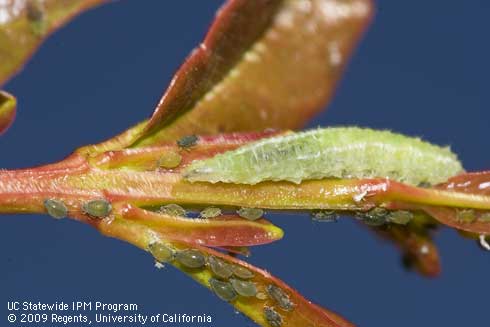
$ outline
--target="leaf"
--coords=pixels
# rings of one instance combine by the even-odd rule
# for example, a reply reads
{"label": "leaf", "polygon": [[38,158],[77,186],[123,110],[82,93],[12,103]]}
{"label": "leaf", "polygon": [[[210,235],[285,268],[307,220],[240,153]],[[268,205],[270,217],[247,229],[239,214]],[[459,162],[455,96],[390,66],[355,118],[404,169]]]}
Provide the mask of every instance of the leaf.
{"label": "leaf", "polygon": [[4,84],[7,80],[21,68],[42,42],[46,38],[55,30],[59,28],[81,12],[108,0],[27,0],[25,1],[13,0],[0,1],[0,85]]}
{"label": "leaf", "polygon": [[[297,292],[269,273],[245,262],[205,247],[170,241],[155,235],[152,229],[129,221],[115,220],[110,224],[106,224],[100,229],[104,235],[124,240],[147,251],[151,243],[158,242],[179,251],[186,249],[198,250],[207,257],[212,256],[218,257],[230,265],[239,266],[253,273],[253,277],[247,281],[254,282],[258,291],[264,298],[255,296],[251,297],[238,296],[236,300],[231,301],[230,304],[261,326],[271,326],[266,320],[264,312],[265,308],[273,308],[281,317],[283,327],[313,326],[322,327],[352,327],[352,324],[336,314],[318,306],[307,300]],[[207,288],[211,288],[209,280],[214,276],[208,266],[196,269],[187,268],[175,261],[170,263]],[[277,287],[287,294],[292,305],[292,310],[288,311],[279,308],[278,302],[269,296],[266,288],[271,285]]]}
{"label": "leaf", "polygon": [[182,217],[176,217],[145,210],[126,204],[114,208],[118,215],[124,219],[138,222],[147,226],[157,233],[162,234],[166,239],[179,241],[187,243],[214,247],[227,246],[251,246],[269,243],[281,239],[284,231],[264,220],[260,221],[250,221],[234,216],[220,216],[219,219],[193,219]]}
{"label": "leaf", "polygon": [[4,133],[10,126],[13,122],[15,118],[16,112],[16,98],[4,91],[0,91],[0,135]]}
{"label": "leaf", "polygon": [[332,97],[334,89],[353,50],[372,15],[372,0],[264,0],[258,1],[230,0],[219,12],[216,19],[202,44],[194,50],[176,74],[149,121],[137,125],[118,136],[100,144],[80,149],[80,153],[97,153],[129,147],[156,145],[191,134],[212,135],[230,132],[261,130],[268,128],[295,129],[301,127],[314,115],[319,112]]}

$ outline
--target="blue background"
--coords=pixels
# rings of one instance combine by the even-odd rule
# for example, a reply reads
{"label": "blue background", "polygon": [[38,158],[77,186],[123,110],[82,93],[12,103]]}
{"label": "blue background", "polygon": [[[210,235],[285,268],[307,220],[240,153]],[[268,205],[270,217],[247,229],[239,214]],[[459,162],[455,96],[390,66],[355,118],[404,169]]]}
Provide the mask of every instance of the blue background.
{"label": "blue background", "polygon": [[[201,39],[221,1],[147,1],[125,0],[88,12],[49,39],[21,73],[5,87],[20,98],[18,118],[10,131],[0,139],[0,168],[26,167],[60,160],[77,147],[106,139],[148,116],[182,60]],[[388,128],[412,135],[418,135],[439,144],[450,144],[463,160],[468,171],[490,168],[490,154],[488,141],[490,117],[489,67],[490,45],[488,41],[490,4],[487,0],[445,1],[440,0],[426,1],[387,0],[379,2],[376,19],[350,65],[333,102],[311,125],[356,124],[378,128]],[[286,238],[280,242],[254,250],[250,261],[280,277],[312,300],[343,315],[361,326],[482,326],[488,323],[490,254],[480,251],[474,242],[459,237],[455,231],[444,229],[436,237],[442,253],[443,273],[439,279],[428,280],[402,269],[397,250],[347,218],[336,224],[314,224],[304,215],[272,215],[271,219],[286,230]],[[92,228],[69,220],[56,221],[43,216],[1,216],[0,239],[0,295],[2,307],[8,300],[57,301],[86,300],[140,304],[143,313],[169,312],[214,315],[214,326],[250,326],[254,325],[200,286],[172,268],[156,270],[149,255],[123,242],[103,237]],[[0,317],[0,325],[6,325],[6,307]]]}

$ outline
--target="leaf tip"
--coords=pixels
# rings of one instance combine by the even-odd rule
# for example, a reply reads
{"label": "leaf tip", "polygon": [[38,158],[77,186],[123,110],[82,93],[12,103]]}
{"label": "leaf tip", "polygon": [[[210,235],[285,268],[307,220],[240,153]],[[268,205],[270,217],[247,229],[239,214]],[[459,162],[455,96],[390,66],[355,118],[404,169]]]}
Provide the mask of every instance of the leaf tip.
{"label": "leaf tip", "polygon": [[4,91],[0,91],[0,135],[2,135],[10,126],[13,122],[15,118],[16,114],[16,101],[15,97],[8,93]]}

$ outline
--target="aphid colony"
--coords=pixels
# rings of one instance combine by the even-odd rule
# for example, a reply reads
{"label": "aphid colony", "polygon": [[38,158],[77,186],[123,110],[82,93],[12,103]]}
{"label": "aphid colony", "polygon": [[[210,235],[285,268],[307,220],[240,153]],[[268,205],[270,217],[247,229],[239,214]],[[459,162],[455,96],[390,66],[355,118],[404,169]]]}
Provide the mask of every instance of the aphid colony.
{"label": "aphid colony", "polygon": [[437,146],[421,140],[388,131],[378,131],[366,128],[350,127],[336,127],[334,128],[323,128],[267,138],[215,156],[207,159],[194,161],[184,171],[184,177],[191,182],[219,182],[239,184],[254,184],[265,181],[287,181],[299,183],[304,180],[328,178],[386,178],[412,185],[432,185],[443,182],[464,170],[457,157],[449,148]]}
{"label": "aphid colony", "polygon": [[[276,285],[270,284],[265,287],[267,294],[258,291],[258,286],[251,280],[256,276],[253,272],[246,268],[241,266],[228,263],[216,256],[208,256],[195,249],[176,250],[161,242],[154,242],[149,244],[148,249],[158,263],[169,263],[173,262],[185,269],[209,269],[213,277],[208,280],[209,286],[218,297],[223,300],[229,302],[236,300],[241,296],[245,298],[254,297],[260,300],[265,300],[269,297],[281,309],[285,311],[292,311],[295,306],[286,292]],[[271,306],[264,306],[264,318],[268,321],[269,325],[278,327],[282,326],[283,319],[279,313]]]}
{"label": "aphid colony", "polygon": [[[107,200],[103,199],[95,199],[82,204],[81,211],[85,214],[92,218],[102,219],[110,215],[112,210],[112,206]],[[43,203],[47,213],[52,217],[58,219],[65,218],[68,214],[68,209],[65,204],[61,200],[53,199],[46,199]]]}

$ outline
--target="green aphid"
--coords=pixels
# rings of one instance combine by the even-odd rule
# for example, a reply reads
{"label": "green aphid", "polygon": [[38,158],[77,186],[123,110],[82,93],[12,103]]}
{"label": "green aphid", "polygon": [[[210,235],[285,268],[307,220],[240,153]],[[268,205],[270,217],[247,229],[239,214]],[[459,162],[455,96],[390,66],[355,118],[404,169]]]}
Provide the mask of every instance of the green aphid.
{"label": "green aphid", "polygon": [[222,213],[221,209],[217,207],[207,207],[200,212],[200,217],[205,219],[214,218],[220,216]]}
{"label": "green aphid", "polygon": [[45,11],[43,4],[40,0],[28,0],[25,7],[27,19],[30,21],[33,33],[39,36],[43,35],[46,31],[47,25]]}
{"label": "green aphid", "polygon": [[66,206],[62,201],[54,199],[47,199],[43,202],[46,210],[48,214],[52,217],[57,219],[61,219],[66,217],[68,213],[68,210]]}
{"label": "green aphid", "polygon": [[276,301],[280,308],[281,308],[287,311],[291,311],[294,307],[294,304],[290,299],[288,294],[276,285],[272,284],[268,285],[266,289],[270,297]]}
{"label": "green aphid", "polygon": [[179,166],[182,160],[182,156],[176,151],[169,151],[162,155],[158,161],[157,165],[162,168],[169,169],[175,168]]}
{"label": "green aphid", "polygon": [[175,252],[170,248],[164,244],[160,242],[154,242],[148,245],[148,247],[150,252],[153,256],[158,262],[171,262],[175,257]]}
{"label": "green aphid", "polygon": [[216,277],[223,279],[227,279],[232,276],[233,272],[231,265],[222,260],[218,258],[213,256],[209,256],[208,259],[208,264],[211,270]]}
{"label": "green aphid", "polygon": [[271,327],[281,327],[283,322],[281,315],[275,311],[273,307],[266,307],[268,306],[264,307],[264,315],[266,320]]}
{"label": "green aphid", "polygon": [[338,222],[339,218],[339,216],[336,211],[330,210],[316,210],[311,212],[311,214],[312,220],[320,222]]}
{"label": "green aphid", "polygon": [[99,218],[101,219],[106,217],[111,213],[112,209],[112,205],[107,200],[103,199],[99,199],[95,200],[92,200],[87,202],[82,205],[82,210],[83,212],[91,217],[95,218]]}
{"label": "green aphid", "polygon": [[230,278],[230,282],[236,292],[240,295],[246,297],[251,297],[256,296],[257,292],[257,289],[255,283],[248,281],[241,280],[232,278],[231,280]]}
{"label": "green aphid", "polygon": [[178,262],[184,266],[188,268],[200,268],[204,266],[205,266],[206,261],[204,256],[200,251],[193,249],[189,249],[178,252],[175,257]]}
{"label": "green aphid", "polygon": [[486,212],[488,213],[484,213],[479,216],[478,220],[482,222],[490,222],[490,213]]}
{"label": "green aphid", "polygon": [[458,222],[463,223],[470,223],[474,222],[477,218],[475,214],[474,210],[470,209],[465,209],[461,210],[458,210],[457,213],[456,218]]}
{"label": "green aphid", "polygon": [[161,207],[160,206],[159,213],[165,214],[171,216],[178,216],[185,217],[186,215],[186,210],[180,206],[176,204],[168,204]]}
{"label": "green aphid", "polygon": [[186,149],[194,146],[197,144],[198,138],[196,135],[189,135],[183,137],[177,141],[177,145],[181,148]]}
{"label": "green aphid", "polygon": [[232,285],[228,282],[221,281],[213,278],[211,278],[210,280],[209,278],[209,283],[212,289],[218,297],[225,301],[229,302],[234,300],[237,298],[237,294],[234,289]]}
{"label": "green aphid", "polygon": [[253,208],[241,207],[237,212],[237,214],[241,217],[252,221],[256,220],[260,218],[264,215],[264,211],[261,209],[257,208]]}
{"label": "green aphid", "polygon": [[387,216],[387,220],[392,223],[404,225],[408,224],[413,218],[414,216],[412,212],[403,210],[395,210],[397,211],[390,212]]}
{"label": "green aphid", "polygon": [[386,209],[377,207],[365,212],[358,212],[356,213],[356,217],[361,220],[366,224],[370,226],[379,226],[383,225],[387,223],[389,213]]}
{"label": "green aphid", "polygon": [[233,266],[233,274],[237,277],[243,279],[250,279],[254,277],[254,273],[251,271],[241,266]]}
{"label": "green aphid", "polygon": [[380,131],[367,128],[349,127],[332,127],[269,137],[214,156],[206,159],[193,161],[184,171],[184,177],[191,182],[198,182],[246,184],[255,184],[265,181],[288,181],[299,184],[304,180],[331,178],[353,179],[384,178],[412,185],[428,184],[432,185],[446,181],[451,177],[462,172],[463,168],[456,155],[447,147],[442,147],[425,142],[418,138],[405,136],[388,131]]}

